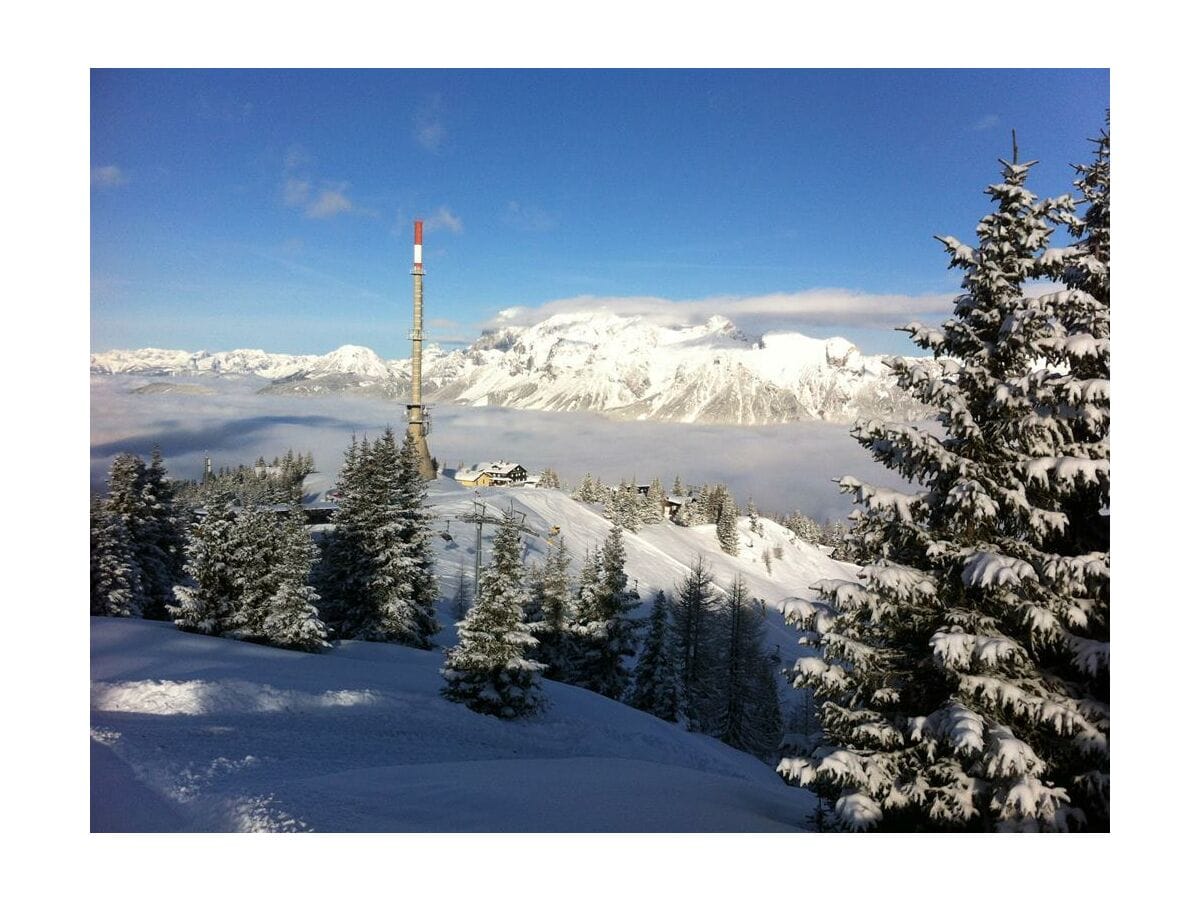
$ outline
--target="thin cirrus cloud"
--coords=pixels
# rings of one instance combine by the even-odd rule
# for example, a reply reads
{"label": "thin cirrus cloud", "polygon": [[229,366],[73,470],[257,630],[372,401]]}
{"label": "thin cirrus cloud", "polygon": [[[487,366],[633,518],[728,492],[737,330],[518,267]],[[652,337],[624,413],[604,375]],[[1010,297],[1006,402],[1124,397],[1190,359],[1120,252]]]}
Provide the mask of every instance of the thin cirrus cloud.
{"label": "thin cirrus cloud", "polygon": [[312,219],[326,219],[342,213],[360,211],[347,194],[348,183],[322,180],[319,186],[315,186],[310,171],[313,159],[300,145],[294,145],[287,150],[284,161],[284,179],[279,196],[285,206],[302,210],[306,217]]}
{"label": "thin cirrus cloud", "polygon": [[545,231],[553,229],[557,223],[556,219],[548,212],[534,205],[523,203],[511,199],[505,206],[501,221],[508,225],[522,231]]}
{"label": "thin cirrus cloud", "polygon": [[318,192],[314,199],[305,207],[305,215],[310,218],[318,219],[331,217],[354,209],[354,205],[345,195],[341,189],[327,188]]}
{"label": "thin cirrus cloud", "polygon": [[117,187],[128,183],[129,177],[116,165],[92,167],[91,179],[93,186],[104,188]]}
{"label": "thin cirrus cloud", "polygon": [[972,126],[972,130],[979,131],[987,130],[995,127],[1000,124],[1000,117],[996,114],[988,114],[975,121]]}
{"label": "thin cirrus cloud", "polygon": [[455,234],[461,234],[463,230],[463,224],[461,218],[455,214],[447,206],[441,206],[431,215],[424,219],[424,228],[431,231],[442,230],[450,231]]}
{"label": "thin cirrus cloud", "polygon": [[417,142],[425,149],[430,152],[436,152],[444,142],[446,135],[446,129],[440,122],[430,121],[418,124],[415,134]]}
{"label": "thin cirrus cloud", "polygon": [[312,219],[328,218],[343,213],[354,211],[356,207],[346,194],[347,185],[343,183],[327,183],[316,189],[308,178],[291,177],[285,180],[281,194],[283,203],[289,207],[302,209],[306,217]]}

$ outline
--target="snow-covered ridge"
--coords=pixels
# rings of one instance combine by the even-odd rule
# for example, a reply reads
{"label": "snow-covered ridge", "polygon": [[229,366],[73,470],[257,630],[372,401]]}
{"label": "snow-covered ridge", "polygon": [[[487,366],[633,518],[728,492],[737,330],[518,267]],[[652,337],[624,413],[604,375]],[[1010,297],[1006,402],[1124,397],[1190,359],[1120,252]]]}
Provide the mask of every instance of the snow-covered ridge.
{"label": "snow-covered ridge", "polygon": [[[620,418],[739,424],[765,424],[812,419],[847,421],[863,416],[914,417],[923,414],[906,393],[896,388],[882,357],[864,355],[845,338],[815,339],[796,333],[769,333],[755,340],[740,332],[729,319],[718,315],[699,325],[664,325],[641,316],[600,311],[559,314],[531,326],[511,326],[487,332],[467,348],[450,352],[427,346],[424,362],[426,394],[431,401],[544,410],[585,410]],[[272,380],[266,391],[303,393],[363,391],[395,396],[408,390],[409,360],[385,361],[368,348],[348,345],[323,356],[290,356],[247,350],[218,353],[155,350],[117,351],[92,355],[93,374],[185,375],[202,374],[254,375]]]}

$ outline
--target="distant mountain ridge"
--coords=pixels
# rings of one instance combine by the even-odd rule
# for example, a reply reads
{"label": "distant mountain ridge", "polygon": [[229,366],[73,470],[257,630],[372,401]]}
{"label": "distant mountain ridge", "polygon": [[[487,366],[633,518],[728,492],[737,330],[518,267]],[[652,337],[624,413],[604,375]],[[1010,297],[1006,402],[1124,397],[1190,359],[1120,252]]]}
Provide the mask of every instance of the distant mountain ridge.
{"label": "distant mountain ridge", "polygon": [[[796,333],[770,333],[754,340],[745,335],[728,319],[717,315],[700,325],[661,325],[642,316],[592,312],[559,314],[531,326],[511,326],[486,333],[467,348],[448,352],[428,345],[423,359],[426,397],[431,401],[528,409],[593,411],[617,418],[733,424],[765,424],[809,420],[849,421],[864,416],[915,418],[926,413],[895,385],[882,356],[866,356],[845,338],[815,339]],[[217,353],[149,349],[92,354],[91,373],[154,376],[217,375],[257,376],[268,380],[261,393],[369,393],[392,397],[408,395],[411,377],[409,360],[385,361],[368,348],[346,345],[326,355],[293,356],[243,349]]]}

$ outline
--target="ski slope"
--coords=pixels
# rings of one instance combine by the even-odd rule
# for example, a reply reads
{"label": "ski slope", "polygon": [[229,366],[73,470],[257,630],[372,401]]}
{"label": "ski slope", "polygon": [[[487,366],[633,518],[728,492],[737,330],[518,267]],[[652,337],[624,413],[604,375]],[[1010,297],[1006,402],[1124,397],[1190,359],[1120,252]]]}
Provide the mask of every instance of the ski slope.
{"label": "ski slope", "polygon": [[[824,578],[853,578],[858,567],[829,558],[826,551],[798,539],[792,532],[772,520],[760,519],[763,536],[752,533],[748,517],[738,519],[740,553],[736,558],[724,553],[718,545],[714,524],[685,528],[666,522],[623,533],[627,574],[640,593],[646,615],[656,590],[671,592],[697,558],[702,558],[719,588],[727,588],[740,573],[751,596],[764,600],[769,608],[768,641],[778,646],[782,660],[788,664],[797,656],[796,630],[784,623],[781,610],[787,597],[813,597],[809,585]],[[573,557],[572,575],[577,577],[584,551],[601,547],[613,524],[603,517],[601,504],[582,504],[559,490],[524,487],[492,487],[473,491],[444,476],[431,485],[429,495],[442,598],[452,598],[456,592],[461,564],[469,582],[473,575],[476,526],[460,519],[473,510],[475,500],[485,503],[490,514],[499,516],[510,507],[525,515],[524,524],[538,534],[524,537],[525,563],[545,563],[548,533],[556,527]],[[443,604],[441,643],[452,644],[455,640],[448,603]],[[494,526],[484,526],[484,566],[489,559],[490,541]],[[770,571],[762,558],[764,548],[772,557]],[[773,558],[774,548],[779,548],[780,559]]]}

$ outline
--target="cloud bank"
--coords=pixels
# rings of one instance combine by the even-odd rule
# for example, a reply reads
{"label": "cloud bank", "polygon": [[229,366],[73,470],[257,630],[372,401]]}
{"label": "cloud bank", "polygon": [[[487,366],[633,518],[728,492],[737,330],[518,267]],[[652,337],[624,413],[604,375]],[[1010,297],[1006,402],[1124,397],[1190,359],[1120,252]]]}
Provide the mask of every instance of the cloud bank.
{"label": "cloud bank", "polygon": [[[852,506],[833,481],[846,473],[888,487],[902,487],[904,482],[875,463],[849,435],[848,426],[820,422],[748,427],[609,420],[591,413],[549,412],[444,405],[433,409],[432,454],[451,465],[501,457],[516,460],[535,472],[552,465],[566,481],[576,485],[586,471],[611,483],[634,476],[647,481],[656,475],[669,484],[677,473],[688,483],[725,482],[742,504],[752,496],[760,509],[781,513],[799,508],[819,520],[844,517]],[[148,456],[155,444],[161,448],[171,477],[199,477],[207,450],[215,466],[249,464],[260,455],[270,458],[290,448],[313,453],[318,470],[336,474],[352,434],[378,435],[386,424],[403,427],[404,407],[388,400],[344,395],[323,398],[256,394],[262,379],[180,378],[216,389],[212,395],[134,394],[129,390],[155,379],[114,375],[91,380],[91,485],[101,491],[114,454],[125,450]]]}
{"label": "cloud bank", "polygon": [[610,297],[586,295],[557,300],[535,307],[517,306],[502,311],[484,327],[533,324],[555,314],[604,310],[623,315],[639,315],[660,324],[699,324],[714,315],[724,315],[744,330],[762,332],[781,328],[811,326],[892,329],[916,319],[944,319],[950,315],[955,294],[944,293],[916,295],[896,294],[876,294],[831,288],[788,293],[780,292],[751,296],[716,296],[702,299],[676,300],[650,296],[632,297]]}

